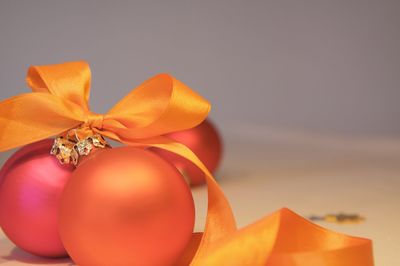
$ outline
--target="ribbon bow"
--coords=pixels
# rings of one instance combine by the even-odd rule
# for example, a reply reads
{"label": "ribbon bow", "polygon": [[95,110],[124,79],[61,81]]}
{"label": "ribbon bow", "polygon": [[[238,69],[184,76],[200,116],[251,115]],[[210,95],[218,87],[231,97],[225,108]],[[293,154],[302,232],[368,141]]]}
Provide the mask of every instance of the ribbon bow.
{"label": "ribbon bow", "polygon": [[371,240],[347,236],[329,231],[309,222],[287,209],[282,209],[247,227],[237,231],[233,214],[229,204],[221,189],[202,162],[185,146],[161,135],[190,128],[202,123],[211,108],[208,102],[185,85],[168,74],[160,74],[148,80],[132,91],[104,115],[93,113],[88,106],[91,73],[88,64],[84,62],[72,62],[55,65],[29,67],[27,82],[33,92],[19,95],[0,102],[0,152],[60,134],[82,125],[101,135],[132,146],[161,148],[180,155],[190,160],[204,172],[208,188],[208,209],[204,233],[194,233],[179,263],[181,265],[289,265],[369,266],[373,264]]}

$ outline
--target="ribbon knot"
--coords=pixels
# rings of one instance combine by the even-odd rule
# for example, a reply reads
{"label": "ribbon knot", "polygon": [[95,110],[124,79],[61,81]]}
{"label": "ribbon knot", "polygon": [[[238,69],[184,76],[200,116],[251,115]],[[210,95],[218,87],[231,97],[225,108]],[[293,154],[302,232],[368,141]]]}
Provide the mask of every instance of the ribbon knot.
{"label": "ribbon knot", "polygon": [[103,127],[104,115],[102,114],[93,113],[89,113],[83,124],[83,127],[89,127],[90,129],[94,129],[94,128],[99,130],[103,129]]}

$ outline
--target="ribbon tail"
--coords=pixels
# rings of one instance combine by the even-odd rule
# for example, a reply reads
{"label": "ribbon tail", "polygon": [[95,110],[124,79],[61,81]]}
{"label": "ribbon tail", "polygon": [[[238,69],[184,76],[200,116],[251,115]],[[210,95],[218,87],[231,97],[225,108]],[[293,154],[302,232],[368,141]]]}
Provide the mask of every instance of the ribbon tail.
{"label": "ribbon tail", "polygon": [[80,107],[74,104],[47,93],[29,93],[16,96],[0,102],[0,151],[4,151],[57,135],[69,129],[77,126],[82,122],[84,115]]}
{"label": "ribbon tail", "polygon": [[192,234],[192,237],[179,259],[174,264],[174,266],[189,266],[194,257],[200,245],[203,236],[203,232],[196,232]]}
{"label": "ribbon tail", "polygon": [[318,266],[322,265],[331,266],[373,266],[372,244],[371,240],[367,239],[349,236],[331,231],[314,224],[298,215],[286,208],[280,210],[215,242],[208,250],[207,254],[198,259],[197,265],[252,265],[256,266],[260,265],[273,266]]}
{"label": "ribbon tail", "polygon": [[[273,251],[279,230],[280,215],[275,213],[261,220],[235,232],[219,240],[212,245],[203,256],[199,257],[196,262],[196,265],[252,265],[257,266],[266,265]],[[274,266],[280,266],[285,264],[270,264]]]}

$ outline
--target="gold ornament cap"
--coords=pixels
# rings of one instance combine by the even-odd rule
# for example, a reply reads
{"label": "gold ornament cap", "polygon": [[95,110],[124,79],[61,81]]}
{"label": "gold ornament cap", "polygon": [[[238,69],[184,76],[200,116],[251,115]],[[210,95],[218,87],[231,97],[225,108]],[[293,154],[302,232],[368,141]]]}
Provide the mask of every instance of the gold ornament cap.
{"label": "gold ornament cap", "polygon": [[104,138],[99,134],[95,133],[91,130],[80,128],[69,130],[65,135],[58,136],[55,140],[51,149],[50,154],[55,155],[61,164],[72,164],[76,166],[79,162],[80,157],[87,156],[96,148],[104,149],[103,148],[111,147]]}

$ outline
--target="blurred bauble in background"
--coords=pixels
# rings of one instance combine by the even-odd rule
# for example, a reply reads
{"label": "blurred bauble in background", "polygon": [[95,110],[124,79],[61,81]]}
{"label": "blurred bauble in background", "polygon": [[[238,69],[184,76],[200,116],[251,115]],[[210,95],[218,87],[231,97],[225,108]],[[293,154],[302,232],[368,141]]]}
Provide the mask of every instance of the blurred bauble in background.
{"label": "blurred bauble in background", "polygon": [[[197,126],[187,130],[175,132],[165,135],[168,137],[185,145],[193,151],[208,169],[211,173],[215,172],[221,160],[222,154],[222,139],[214,125],[207,119]],[[205,183],[204,174],[200,169],[187,159],[171,152],[156,148],[151,148],[151,150],[155,152],[165,159],[172,163],[185,177],[190,184],[191,185],[199,185]]]}
{"label": "blurred bauble in background", "polygon": [[173,265],[184,250],[192,236],[195,218],[194,203],[190,189],[180,173],[168,162],[148,150],[131,147],[120,147],[93,154],[81,163],[74,172],[66,186],[62,196],[60,208],[59,230],[63,242],[69,254],[77,265]]}
{"label": "blurred bauble in background", "polygon": [[67,256],[58,232],[58,206],[62,191],[74,168],[72,165],[61,165],[55,156],[49,154],[54,140],[47,139],[25,146],[12,155],[5,164],[0,173],[0,225],[4,232],[14,244],[26,251],[36,255],[48,257],[58,257]]}

